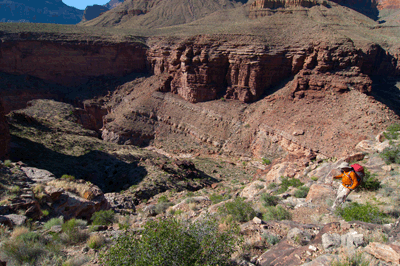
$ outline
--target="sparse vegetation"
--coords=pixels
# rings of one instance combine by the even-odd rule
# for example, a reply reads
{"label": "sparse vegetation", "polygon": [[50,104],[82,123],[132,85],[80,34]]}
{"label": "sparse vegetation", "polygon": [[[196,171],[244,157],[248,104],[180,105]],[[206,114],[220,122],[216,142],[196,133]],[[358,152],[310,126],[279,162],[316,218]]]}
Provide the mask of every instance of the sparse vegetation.
{"label": "sparse vegetation", "polygon": [[271,164],[271,160],[267,158],[262,158],[262,163],[266,165],[267,165]]}
{"label": "sparse vegetation", "polygon": [[400,124],[393,124],[389,126],[383,134],[386,139],[391,140],[397,140],[399,138]]}
{"label": "sparse vegetation", "polygon": [[310,188],[305,186],[303,186],[299,187],[294,193],[294,196],[297,198],[303,198],[307,197],[307,195],[309,191]]}
{"label": "sparse vegetation", "polygon": [[92,249],[98,249],[104,244],[105,240],[103,236],[98,234],[94,234],[90,236],[90,237],[87,241],[87,245]]}
{"label": "sparse vegetation", "polygon": [[384,160],[386,164],[397,163],[395,164],[400,164],[400,146],[392,145],[383,150],[380,154],[380,157]]}
{"label": "sparse vegetation", "polygon": [[107,252],[101,254],[101,262],[105,265],[111,266],[122,265],[133,265],[137,266],[158,265],[230,265],[230,256],[235,250],[241,239],[236,236],[237,230],[230,228],[224,231],[218,230],[218,221],[211,217],[207,217],[192,224],[187,224],[174,219],[169,218],[162,220],[148,222],[140,236],[134,233],[129,233],[125,235],[121,235],[114,246]]}
{"label": "sparse vegetation", "polygon": [[262,205],[265,207],[272,206],[276,206],[278,204],[279,200],[279,198],[277,196],[271,195],[265,193],[261,195]]}
{"label": "sparse vegetation", "polygon": [[212,204],[216,204],[223,201],[227,200],[231,197],[227,194],[218,194],[214,193],[210,195],[209,198],[211,200]]}
{"label": "sparse vegetation", "polygon": [[360,252],[356,252],[356,253],[352,255],[348,255],[341,259],[343,260],[339,261],[335,260],[331,263],[331,266],[351,266],[355,265],[360,266],[366,266],[370,265],[369,261],[362,256],[364,255]]}
{"label": "sparse vegetation", "polygon": [[262,237],[269,245],[274,245],[279,243],[280,242],[280,238],[278,236],[268,233],[264,233],[263,232]]}
{"label": "sparse vegetation", "polygon": [[59,217],[57,218],[53,218],[46,222],[43,226],[44,228],[50,230],[48,229],[52,229],[50,228],[57,225],[62,225],[63,223],[63,217]]}
{"label": "sparse vegetation", "polygon": [[365,190],[373,191],[378,190],[381,186],[381,184],[379,180],[377,179],[376,174],[371,174],[366,168],[365,171],[365,175],[361,184],[359,187],[360,189]]}
{"label": "sparse vegetation", "polygon": [[75,177],[71,175],[65,174],[61,176],[61,180],[62,179],[69,181],[74,181],[75,179]]}
{"label": "sparse vegetation", "polygon": [[115,214],[113,210],[100,210],[102,211],[95,212],[92,216],[91,218],[93,226],[94,225],[108,225],[112,224],[115,220]]}
{"label": "sparse vegetation", "polygon": [[347,221],[356,221],[356,220],[365,222],[381,224],[385,223],[388,219],[388,215],[385,214],[380,211],[377,206],[373,206],[369,203],[364,204],[360,204],[356,202],[353,202],[348,205],[337,209],[335,213],[340,216]]}
{"label": "sparse vegetation", "polygon": [[286,192],[289,187],[299,187],[303,185],[303,183],[298,179],[286,177],[282,177],[280,187],[276,192],[278,194],[280,194]]}
{"label": "sparse vegetation", "polygon": [[62,225],[62,229],[63,233],[62,238],[63,242],[70,244],[76,244],[82,242],[86,240],[88,236],[88,233],[83,230],[79,227],[87,225],[85,221],[73,218],[67,221]]}
{"label": "sparse vegetation", "polygon": [[284,208],[283,207],[278,205],[279,206],[271,206],[266,208],[266,211],[263,215],[263,220],[267,221],[276,220],[278,221],[283,220],[289,220],[291,219],[291,215],[289,211],[288,211]]}
{"label": "sparse vegetation", "polygon": [[230,219],[234,221],[241,222],[246,222],[252,219],[256,216],[256,213],[252,206],[250,202],[245,202],[244,198],[242,198],[238,197],[233,200],[235,201],[225,203],[219,210],[222,214],[227,216],[227,219]]}

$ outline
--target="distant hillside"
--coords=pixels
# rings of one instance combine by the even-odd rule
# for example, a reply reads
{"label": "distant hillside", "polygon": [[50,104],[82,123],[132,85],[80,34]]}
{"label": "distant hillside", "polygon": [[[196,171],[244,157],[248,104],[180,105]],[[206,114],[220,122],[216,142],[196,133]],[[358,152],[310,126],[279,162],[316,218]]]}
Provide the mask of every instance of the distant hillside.
{"label": "distant hillside", "polygon": [[188,23],[204,17],[219,10],[228,9],[236,7],[247,2],[247,0],[221,0],[217,1],[213,0],[203,0],[201,1],[193,0],[127,0],[125,2],[119,5],[111,11],[91,21],[83,24],[89,26],[125,26],[129,27],[133,25],[141,26],[151,28],[170,26]]}
{"label": "distant hillside", "polygon": [[63,0],[0,0],[0,22],[27,22],[46,23],[69,24],[75,24],[80,22],[83,14],[83,10],[68,6],[61,1]]}

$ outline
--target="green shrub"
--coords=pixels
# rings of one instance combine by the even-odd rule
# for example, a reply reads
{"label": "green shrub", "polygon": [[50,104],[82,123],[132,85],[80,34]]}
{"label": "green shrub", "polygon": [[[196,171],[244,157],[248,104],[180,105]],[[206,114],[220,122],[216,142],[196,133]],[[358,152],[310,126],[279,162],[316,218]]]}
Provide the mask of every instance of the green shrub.
{"label": "green shrub", "polygon": [[271,164],[271,160],[266,158],[262,158],[262,163],[266,165],[267,165]]}
{"label": "green shrub", "polygon": [[96,234],[92,235],[91,235],[89,239],[87,241],[87,245],[92,249],[98,249],[104,244],[105,240],[103,236]]}
{"label": "green shrub", "polygon": [[52,226],[61,225],[63,224],[63,217],[59,217],[57,218],[53,218],[45,223],[43,226],[44,228],[50,230]]}
{"label": "green shrub", "polygon": [[169,202],[169,201],[166,195],[163,195],[159,197],[158,202],[159,203],[165,202]]}
{"label": "green shrub", "polygon": [[93,226],[94,225],[109,225],[115,222],[115,214],[113,210],[100,210],[102,211],[95,212],[92,216],[91,218]]}
{"label": "green shrub", "polygon": [[309,187],[303,186],[299,187],[294,193],[294,196],[297,198],[305,198],[307,195],[309,191]]}
{"label": "green shrub", "polygon": [[393,140],[393,139],[397,140],[399,136],[400,126],[400,124],[392,124],[387,128],[386,132],[383,133],[384,137],[389,140]]}
{"label": "green shrub", "polygon": [[231,219],[234,221],[241,222],[246,222],[252,219],[256,216],[256,212],[255,211],[252,207],[251,203],[247,202],[245,202],[243,198],[239,197],[238,197],[233,200],[235,201],[225,203],[224,206],[220,207],[219,211],[224,215],[226,215]]}
{"label": "green shrub", "polygon": [[360,189],[365,190],[374,191],[379,189],[380,187],[381,189],[381,184],[379,180],[376,178],[376,174],[372,174],[366,169],[364,169],[365,173],[365,175],[361,184],[359,187]]}
{"label": "green shrub", "polygon": [[266,193],[265,193],[261,195],[262,205],[265,207],[272,206],[276,206],[278,204],[279,200],[280,199],[276,196],[270,195]]}
{"label": "green shrub", "polygon": [[65,174],[61,176],[61,180],[62,179],[70,181],[74,181],[75,179],[75,177],[71,175],[70,175]]}
{"label": "green shrub", "polygon": [[16,186],[12,186],[10,189],[10,192],[14,194],[18,193],[22,190],[21,189],[18,185],[14,185]]}
{"label": "green shrub", "polygon": [[385,161],[386,164],[397,163],[395,164],[400,164],[400,147],[398,146],[390,146],[386,148],[379,154],[381,158]]}
{"label": "green shrub", "polygon": [[331,266],[366,266],[370,265],[370,262],[366,259],[363,257],[362,253],[358,252],[354,254],[346,257],[340,261],[334,260],[331,264]]}
{"label": "green shrub", "polygon": [[312,179],[310,180],[314,181],[318,181],[319,178],[315,176],[314,176],[310,178]]}
{"label": "green shrub", "polygon": [[275,183],[270,183],[267,188],[269,189],[273,189],[277,187],[278,185]]}
{"label": "green shrub", "polygon": [[172,207],[172,203],[168,202],[160,202],[155,205],[155,209],[154,209],[156,214],[161,214],[165,212],[171,205]]}
{"label": "green shrub", "polygon": [[276,220],[290,220],[291,218],[291,213],[281,206],[269,206],[271,207],[267,207],[266,211],[263,215],[263,220],[267,221]]}
{"label": "green shrub", "polygon": [[267,233],[263,233],[261,237],[270,245],[274,245],[280,242],[280,238],[278,236],[271,234]]}
{"label": "green shrub", "polygon": [[9,240],[4,243],[1,247],[2,252],[8,260],[13,262],[17,265],[26,265],[24,264],[32,265],[46,252],[44,248],[41,243],[35,242],[26,242],[21,239],[16,239],[14,240]]}
{"label": "green shrub", "polygon": [[12,160],[5,160],[4,163],[5,166],[11,168],[9,167],[13,167],[13,165],[11,161]]}
{"label": "green shrub", "polygon": [[373,206],[369,203],[364,204],[360,204],[356,202],[353,202],[348,205],[337,209],[335,212],[335,214],[339,215],[347,221],[356,221],[356,220],[364,222],[381,224],[387,221],[388,216],[380,211],[376,206]]}
{"label": "green shrub", "polygon": [[82,220],[78,220],[74,218],[73,219],[66,221],[62,226],[62,230],[64,234],[62,238],[64,242],[72,244],[76,244],[85,241],[88,237],[88,233],[80,229],[79,227],[83,225],[86,225],[86,222]]}
{"label": "green shrub", "polygon": [[237,230],[229,229],[225,231],[220,231],[216,220],[210,217],[207,217],[191,224],[185,223],[171,218],[167,218],[162,220],[148,222],[145,227],[140,236],[132,232],[125,235],[121,235],[117,240],[115,245],[110,248],[108,252],[100,254],[101,263],[108,266],[121,265],[146,266],[149,265],[183,265],[187,266],[214,265],[230,265],[230,258],[240,241],[236,236]]}
{"label": "green shrub", "polygon": [[231,197],[227,194],[223,195],[214,193],[209,196],[209,198],[212,203],[212,204],[216,204],[223,201],[227,200]]}
{"label": "green shrub", "polygon": [[278,194],[280,194],[286,192],[289,187],[299,187],[303,185],[303,183],[298,179],[286,177],[284,177],[281,179],[282,183],[280,184],[280,188],[275,192]]}

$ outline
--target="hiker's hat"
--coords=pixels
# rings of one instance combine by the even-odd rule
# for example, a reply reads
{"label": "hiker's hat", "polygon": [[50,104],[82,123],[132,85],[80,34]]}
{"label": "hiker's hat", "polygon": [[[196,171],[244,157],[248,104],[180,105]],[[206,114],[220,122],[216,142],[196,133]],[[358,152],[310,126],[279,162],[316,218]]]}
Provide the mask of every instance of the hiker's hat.
{"label": "hiker's hat", "polygon": [[350,165],[346,162],[342,162],[339,166],[338,168],[341,169],[351,169]]}

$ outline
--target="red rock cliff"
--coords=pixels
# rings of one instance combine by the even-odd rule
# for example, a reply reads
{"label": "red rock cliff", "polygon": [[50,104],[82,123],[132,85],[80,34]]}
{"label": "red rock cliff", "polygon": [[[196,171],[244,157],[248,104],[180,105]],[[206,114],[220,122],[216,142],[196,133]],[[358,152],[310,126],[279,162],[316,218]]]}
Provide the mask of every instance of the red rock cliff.
{"label": "red rock cliff", "polygon": [[7,41],[0,44],[0,71],[12,74],[27,74],[48,81],[68,86],[73,85],[82,84],[92,77],[101,76],[111,76],[120,77],[135,72],[146,72],[146,50],[143,45],[128,43],[104,43],[100,42],[96,43],[84,42],[58,42],[26,40],[19,41]]}
{"label": "red rock cliff", "polygon": [[226,98],[237,99],[247,103],[258,100],[262,95],[287,78],[296,76],[293,87],[293,97],[304,97],[304,91],[323,91],[329,89],[340,92],[353,88],[364,93],[370,92],[372,82],[369,75],[398,75],[399,71],[396,60],[377,45],[372,45],[364,51],[355,47],[353,43],[349,41],[332,44],[318,43],[302,47],[282,48],[276,48],[259,45],[236,45],[219,43],[199,37],[197,39],[187,40],[171,46],[155,45],[148,50],[148,61],[155,75],[166,73],[170,76],[160,90],[174,92],[190,102],[199,102],[217,99],[222,96]]}

